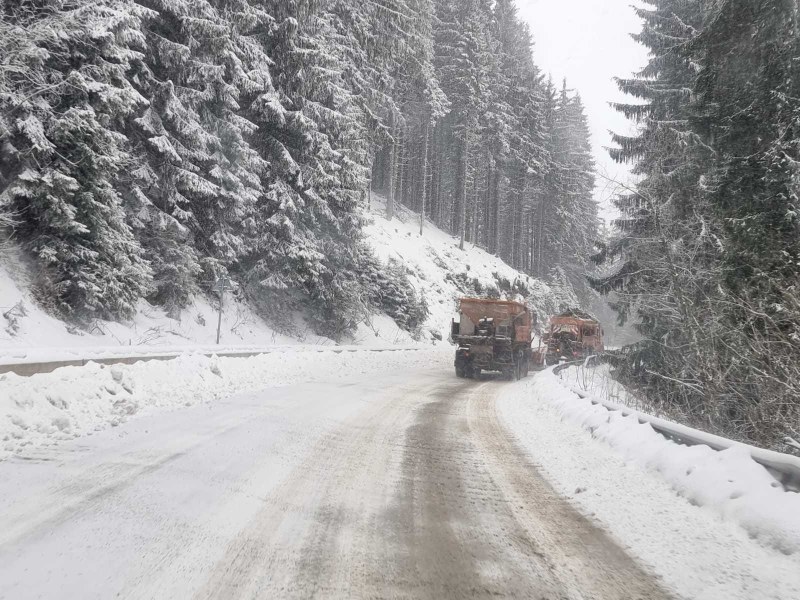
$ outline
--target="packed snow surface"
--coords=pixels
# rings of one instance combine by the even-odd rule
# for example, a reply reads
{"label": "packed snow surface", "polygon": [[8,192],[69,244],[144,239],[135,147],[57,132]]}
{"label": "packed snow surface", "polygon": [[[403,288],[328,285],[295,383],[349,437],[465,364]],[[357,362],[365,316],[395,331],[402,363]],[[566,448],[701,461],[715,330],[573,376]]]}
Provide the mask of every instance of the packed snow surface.
{"label": "packed snow surface", "polygon": [[544,372],[500,399],[499,410],[503,420],[544,471],[559,492],[570,497],[583,512],[603,524],[623,544],[683,597],[703,600],[768,599],[800,599],[800,494],[779,490],[767,472],[739,450],[716,452],[706,447],[683,447],[665,439],[648,426],[612,413],[585,400],[564,387],[550,370]]}

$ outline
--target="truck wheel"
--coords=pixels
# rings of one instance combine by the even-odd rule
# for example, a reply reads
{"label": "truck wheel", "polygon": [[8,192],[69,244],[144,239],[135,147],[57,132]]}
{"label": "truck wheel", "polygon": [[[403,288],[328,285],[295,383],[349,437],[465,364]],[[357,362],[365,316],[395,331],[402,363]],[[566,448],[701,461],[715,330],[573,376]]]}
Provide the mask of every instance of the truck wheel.
{"label": "truck wheel", "polygon": [[472,373],[472,377],[476,380],[480,380],[482,371],[482,369],[478,367],[479,368],[473,368]]}
{"label": "truck wheel", "polygon": [[455,368],[456,376],[459,378],[465,378],[465,372],[463,368],[459,368],[457,365]]}

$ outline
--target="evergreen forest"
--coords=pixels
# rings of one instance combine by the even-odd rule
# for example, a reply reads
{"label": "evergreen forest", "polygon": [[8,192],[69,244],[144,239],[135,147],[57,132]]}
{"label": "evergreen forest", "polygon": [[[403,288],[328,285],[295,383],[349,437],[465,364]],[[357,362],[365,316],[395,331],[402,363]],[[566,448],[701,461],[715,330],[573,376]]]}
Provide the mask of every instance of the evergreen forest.
{"label": "evergreen forest", "polygon": [[578,290],[587,290],[584,270],[598,231],[588,127],[580,96],[564,82],[555,83],[533,62],[533,41],[512,0],[2,0],[0,7],[0,210],[7,230],[38,264],[37,294],[52,310],[72,321],[131,318],[141,299],[175,312],[226,276],[265,317],[277,320],[288,311],[301,311],[320,334],[338,338],[348,333],[365,313],[403,299],[402,321],[418,321],[425,304],[401,277],[388,277],[363,240],[364,208],[377,193],[384,197],[389,218],[401,204],[420,214],[420,233],[427,221],[497,255],[521,271]]}

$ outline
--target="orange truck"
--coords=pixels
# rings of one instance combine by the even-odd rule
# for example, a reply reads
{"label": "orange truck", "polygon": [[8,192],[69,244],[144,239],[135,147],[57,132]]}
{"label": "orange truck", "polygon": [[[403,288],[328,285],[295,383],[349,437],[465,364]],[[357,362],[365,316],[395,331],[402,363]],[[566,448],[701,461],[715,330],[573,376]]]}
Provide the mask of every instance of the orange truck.
{"label": "orange truck", "polygon": [[488,371],[500,372],[509,379],[519,379],[526,376],[530,368],[533,317],[526,305],[518,302],[494,299],[464,298],[460,302],[460,318],[452,323],[452,341],[458,345],[455,358],[455,372],[458,377],[466,377],[479,378],[482,372]]}
{"label": "orange truck", "polygon": [[534,357],[534,363],[552,365],[564,360],[570,361],[583,359],[587,357],[604,352],[603,339],[603,329],[600,323],[589,314],[577,309],[573,309],[552,317],[551,316],[549,329],[543,336],[541,344]]}

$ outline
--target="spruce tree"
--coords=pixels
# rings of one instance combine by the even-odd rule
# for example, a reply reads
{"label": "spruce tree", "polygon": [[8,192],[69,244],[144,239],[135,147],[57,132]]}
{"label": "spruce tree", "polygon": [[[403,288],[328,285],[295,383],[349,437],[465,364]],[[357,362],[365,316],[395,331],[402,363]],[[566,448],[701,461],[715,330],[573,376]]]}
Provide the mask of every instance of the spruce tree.
{"label": "spruce tree", "polygon": [[5,5],[4,60],[21,68],[11,70],[2,99],[3,126],[0,130],[4,152],[1,199],[9,213],[23,215],[16,228],[20,238],[44,267],[41,295],[63,313],[77,319],[132,317],[138,301],[150,286],[150,269],[129,226],[117,184],[122,173],[137,166],[120,126],[146,102],[125,77],[143,48],[139,11],[126,10],[115,3],[93,2],[76,8],[55,2],[40,3],[34,11],[24,5]]}

